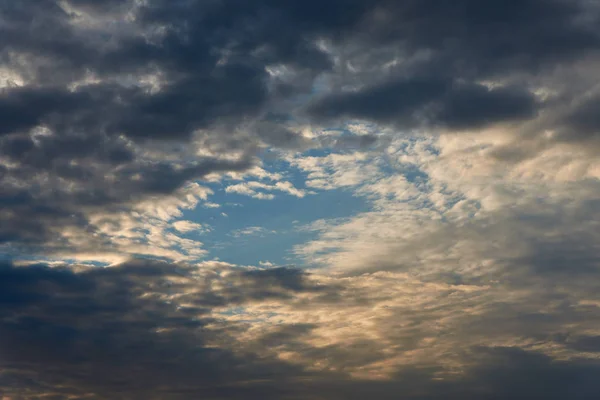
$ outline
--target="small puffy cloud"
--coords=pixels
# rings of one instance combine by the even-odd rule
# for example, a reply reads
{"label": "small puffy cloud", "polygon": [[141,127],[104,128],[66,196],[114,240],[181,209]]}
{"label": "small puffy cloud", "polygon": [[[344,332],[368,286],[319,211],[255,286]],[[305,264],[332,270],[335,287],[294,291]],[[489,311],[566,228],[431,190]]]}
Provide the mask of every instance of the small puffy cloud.
{"label": "small puffy cloud", "polygon": [[276,266],[276,265],[269,261],[259,261],[259,265],[263,267],[272,267]]}
{"label": "small puffy cloud", "polygon": [[237,238],[237,237],[248,236],[264,236],[265,234],[269,234],[276,233],[275,231],[266,229],[266,228],[258,226],[252,226],[244,228],[231,231],[231,235]]}
{"label": "small puffy cloud", "polygon": [[289,164],[305,173],[307,178],[306,186],[316,189],[329,190],[341,188],[355,187],[367,181],[381,176],[381,172],[376,165],[377,161],[372,158],[372,155],[362,152],[355,152],[350,154],[334,153],[322,156],[306,156],[302,155],[289,157],[288,160]]}
{"label": "small puffy cloud", "polygon": [[292,183],[285,181],[280,181],[273,184],[268,184],[256,181],[250,181],[228,186],[225,190],[228,193],[235,193],[253,197],[258,199],[271,200],[275,198],[275,194],[260,192],[257,190],[270,191],[280,191],[299,198],[306,196],[307,192],[304,190],[296,188]]}
{"label": "small puffy cloud", "polygon": [[209,227],[187,220],[178,220],[180,221],[175,221],[172,225],[176,230],[183,233],[194,232],[203,232],[210,231]]}

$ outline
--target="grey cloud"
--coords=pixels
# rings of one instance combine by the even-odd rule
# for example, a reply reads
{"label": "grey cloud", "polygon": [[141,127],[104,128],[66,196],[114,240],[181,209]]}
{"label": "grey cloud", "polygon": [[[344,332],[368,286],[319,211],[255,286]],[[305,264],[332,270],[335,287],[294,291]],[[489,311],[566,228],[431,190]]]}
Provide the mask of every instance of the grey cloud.
{"label": "grey cloud", "polygon": [[453,83],[433,77],[432,78],[404,79],[394,82],[387,82],[355,92],[331,95],[317,101],[309,107],[308,112],[316,117],[329,118],[350,117],[394,124],[403,127],[439,127],[453,130],[476,129],[497,123],[516,121],[533,118],[536,112],[537,103],[533,95],[526,90],[508,87],[494,88],[490,89],[482,85]]}
{"label": "grey cloud", "polygon": [[594,376],[598,371],[598,363],[585,361],[567,362],[554,361],[541,354],[507,347],[473,349],[471,353],[476,364],[467,370],[466,377],[457,379],[435,379],[437,370],[425,368],[418,370],[400,370],[392,382],[334,382],[330,384],[317,384],[320,393],[330,399],[361,399],[367,396],[376,396],[382,399],[395,399],[400,392],[407,399],[429,400],[446,399],[456,400],[463,399],[501,400],[508,399],[550,399],[555,400],[568,398],[593,399],[598,388]]}
{"label": "grey cloud", "polygon": [[[577,60],[598,47],[597,10],[581,1],[536,0],[482,3],[469,0],[449,3],[432,0],[423,2],[295,1],[280,3],[268,1],[233,3],[228,1],[175,3],[156,0],[143,3],[114,1],[98,4],[87,1],[68,2],[75,10],[82,9],[91,19],[112,16],[110,29],[87,23],[56,1],[35,1],[24,5],[2,2],[2,56],[6,65],[23,75],[24,85],[4,87],[0,96],[2,148],[16,168],[4,171],[4,182],[16,179],[33,188],[34,174],[44,173],[51,180],[69,179],[76,185],[113,172],[105,164],[124,165],[120,177],[140,169],[141,175],[157,174],[166,180],[147,182],[148,193],[165,193],[202,174],[195,166],[174,176],[170,166],[151,166],[147,171],[137,159],[149,140],[186,141],[200,128],[207,142],[221,143],[223,152],[233,150],[233,134],[239,126],[249,126],[275,112],[296,116],[298,105],[282,101],[310,91],[318,75],[342,84],[359,83],[359,91],[326,91],[321,99],[310,105],[308,113],[317,119],[348,116],[408,127],[423,126],[453,129],[478,129],[494,123],[521,121],[533,118],[542,107],[525,86],[508,85],[490,90],[478,82],[483,79],[504,79],[523,72],[542,71]],[[280,147],[304,148],[308,144],[288,129],[285,121],[270,121],[265,130],[259,127],[252,133],[254,140]],[[391,74],[375,72],[384,61],[374,56],[391,46],[408,58],[422,51],[432,55],[406,67],[396,67]],[[84,195],[79,191],[65,203],[107,203],[113,196],[101,180]],[[567,121],[577,135],[593,130],[593,108],[584,107]],[[352,62],[364,60],[362,67],[373,76],[350,73],[335,60],[343,54]],[[268,76],[266,67],[285,66],[303,85]],[[53,136],[40,138],[34,147],[28,135],[43,126]],[[157,88],[150,90],[142,80],[154,74]],[[318,39],[331,44],[330,51],[316,45]],[[85,210],[68,207],[71,214],[85,214]],[[282,84],[290,89],[282,92],[274,89]]]}
{"label": "grey cloud", "polygon": [[453,130],[481,128],[496,122],[509,122],[529,119],[534,117],[538,106],[537,102],[531,93],[522,89],[508,87],[489,89],[481,85],[459,85],[457,90],[453,91],[445,98],[440,112],[435,118],[440,124]]}
{"label": "grey cloud", "polygon": [[[172,193],[183,185],[212,172],[241,171],[253,164],[250,154],[257,141],[265,139],[269,144],[284,147],[305,146],[298,138],[283,127],[259,133],[242,143],[233,136],[237,129],[262,118],[271,99],[269,76],[265,69],[268,65],[285,64],[307,78],[309,87],[317,73],[331,68],[329,56],[315,46],[314,39],[334,28],[330,22],[337,19],[341,3],[329,4],[326,10],[315,3],[272,4],[268,2],[237,4],[197,1],[178,3],[155,1],[144,3],[118,1],[104,2],[74,1],[70,2],[34,1],[26,5],[7,2],[0,3],[3,23],[0,29],[0,57],[23,81],[4,87],[0,93],[0,149],[9,161],[2,169],[3,202],[12,206],[2,215],[2,241],[18,245],[27,242],[45,246],[55,231],[75,226],[93,231],[86,221],[89,206],[125,209],[151,195]],[[143,154],[156,149],[155,139],[186,145],[197,130],[203,143],[209,143],[224,154],[241,149],[248,156],[238,162],[195,160],[192,148],[183,167],[165,160],[177,156],[163,150],[164,160],[146,160]],[[365,11],[363,6],[343,6],[353,22]],[[156,75],[158,90],[150,90],[142,80]],[[346,22],[343,16],[336,24],[343,27]],[[17,197],[25,201],[16,205]],[[77,15],[83,10],[85,19]]]}
{"label": "grey cloud", "polygon": [[[258,358],[249,354],[241,356],[217,345],[228,342],[226,337],[235,332],[211,317],[210,287],[202,286],[202,279],[193,275],[194,270],[186,266],[139,260],[108,268],[84,268],[78,273],[67,267],[51,267],[39,265],[18,268],[4,262],[0,268],[0,324],[2,356],[0,360],[4,394],[34,398],[47,394],[59,396],[83,396],[89,392],[96,398],[186,398],[204,395],[214,398],[247,398],[256,390],[268,398],[277,398],[252,387],[263,380],[284,379],[288,376],[302,377],[304,373],[298,369],[273,360]],[[242,304],[244,299],[269,299],[269,294],[258,296],[252,286],[275,288],[281,282],[283,290],[288,285],[286,276],[297,276],[294,281],[300,280],[301,274],[277,270],[272,272],[235,273],[236,284],[219,305]],[[191,306],[189,294],[185,296],[185,307],[179,309],[177,299],[169,300],[169,296],[181,294],[200,287],[204,290],[196,293],[197,305]],[[302,291],[306,288],[293,285],[289,290]],[[209,323],[221,327],[217,329],[205,329]],[[250,277],[246,286],[244,276]],[[268,282],[260,283],[264,276]]]}
{"label": "grey cloud", "polygon": [[597,141],[600,135],[600,96],[596,95],[586,99],[562,119],[563,131],[559,133],[559,139],[574,142],[582,142],[587,144],[594,140]]}
{"label": "grey cloud", "polygon": [[39,136],[35,141],[29,136],[25,135],[8,137],[0,142],[0,150],[1,154],[21,164],[21,168],[30,168],[43,171],[51,168],[56,165],[63,165],[69,162],[90,160],[112,164],[121,164],[128,163],[134,160],[134,154],[123,141],[90,134],[91,135]]}
{"label": "grey cloud", "polygon": [[124,133],[134,138],[141,137],[173,138],[190,135],[193,130],[210,126],[220,118],[231,116],[238,118],[258,113],[266,98],[265,79],[264,72],[257,68],[239,65],[221,67],[206,77],[193,76],[164,89],[158,94],[150,96],[138,92],[129,101],[130,110],[122,110],[122,118],[116,119],[108,129],[116,133]]}
{"label": "grey cloud", "polygon": [[210,159],[204,160],[199,160],[193,164],[182,168],[172,164],[166,163],[152,163],[148,165],[138,165],[120,170],[117,174],[119,181],[117,188],[123,189],[131,191],[130,196],[142,196],[148,193],[168,194],[181,187],[184,183],[194,179],[198,179],[210,173],[232,171],[242,171],[248,168],[252,165],[252,160],[249,156],[240,160],[230,161]]}
{"label": "grey cloud", "polygon": [[536,71],[561,62],[572,60],[598,48],[599,38],[597,28],[594,24],[598,17],[597,13],[585,16],[586,12],[597,12],[593,5],[582,1],[542,0],[510,1],[494,0],[483,3],[475,0],[465,0],[449,3],[442,0],[389,3],[389,14],[382,16],[380,23],[374,26],[374,33],[383,39],[405,43],[411,49],[428,48],[441,53],[446,63],[442,68],[449,68],[452,74],[504,74],[523,69]]}
{"label": "grey cloud", "polygon": [[472,381],[480,382],[484,390],[481,394],[482,398],[495,399],[513,398],[518,399],[542,398],[549,399],[562,399],[566,398],[591,399],[598,389],[597,384],[593,377],[597,372],[599,365],[593,361],[575,360],[568,362],[554,361],[543,355],[507,347],[480,349],[480,357],[487,361],[487,365],[480,365],[473,373]]}
{"label": "grey cloud", "polygon": [[[372,381],[349,377],[343,371],[315,373],[272,358],[273,348],[297,352],[313,360],[326,359],[349,370],[386,359],[380,343],[366,341],[349,343],[345,345],[308,346],[299,339],[323,327],[319,324],[283,325],[249,343],[236,342],[241,327],[210,314],[215,307],[244,305],[248,302],[282,300],[293,306],[295,299],[269,295],[256,295],[256,288],[278,288],[298,295],[316,290],[309,276],[297,270],[285,269],[250,270],[225,267],[198,269],[182,264],[170,264],[147,260],[138,260],[106,268],[33,265],[19,268],[5,263],[0,267],[0,343],[2,350],[0,379],[5,395],[26,399],[57,397],[112,399],[164,398],[176,399],[202,396],[217,399],[265,398],[282,399],[359,399],[368,394],[391,400],[401,393],[408,399],[502,399],[506,398],[593,399],[598,388],[595,378],[599,367],[595,360],[575,359],[560,361],[543,354],[514,347],[487,347],[467,345],[459,350],[465,367],[462,373],[439,379],[440,367],[421,365],[399,366],[390,379]],[[596,348],[596,338],[574,337],[567,339],[571,346],[587,352]],[[340,307],[352,296],[352,288],[340,300]],[[226,289],[214,292],[213,280]],[[218,277],[224,269],[230,273]],[[241,347],[247,351],[233,351]]]}
{"label": "grey cloud", "polygon": [[447,90],[448,82],[437,79],[404,79],[392,83],[388,82],[356,92],[334,95],[321,99],[310,106],[309,113],[319,117],[338,117],[343,116],[379,120],[383,122],[405,121],[409,123],[418,118],[417,111],[437,97],[441,96]]}
{"label": "grey cloud", "polygon": [[86,106],[82,104],[83,97],[50,88],[46,89],[16,88],[8,91],[4,90],[0,99],[0,117],[2,124],[0,134],[5,134],[29,129],[40,124],[53,113],[68,112],[72,112],[77,107]]}
{"label": "grey cloud", "polygon": [[567,345],[572,348],[579,351],[590,352],[600,352],[600,336],[581,336],[583,337],[578,337],[568,341]]}
{"label": "grey cloud", "polygon": [[349,149],[360,149],[367,148],[374,145],[378,142],[378,138],[374,135],[362,135],[360,136],[344,136],[337,138],[333,140],[335,148],[344,150]]}
{"label": "grey cloud", "polygon": [[[518,124],[563,114],[582,99],[582,90],[587,90],[595,84],[595,77],[582,74],[566,78],[560,71],[570,70],[573,65],[593,65],[600,48],[599,11],[594,2],[551,0],[502,1],[477,2],[469,0],[453,2],[427,1],[385,2],[373,7],[351,39],[340,46],[340,73],[332,78],[336,90],[322,92],[320,99],[307,106],[308,115],[319,120],[358,118],[403,128],[418,128],[450,130],[479,130],[494,124],[508,122],[515,125],[506,133],[515,139],[504,151],[504,155],[520,153],[519,157],[503,158],[507,161],[517,162],[532,156],[554,144],[543,138],[545,131],[560,128],[559,140],[579,144],[586,138],[594,136],[594,112],[593,100],[582,106],[563,122],[553,120],[548,124],[540,124],[532,140],[531,129]],[[538,99],[533,93],[540,89],[559,92],[551,101]],[[497,85],[491,89],[481,83],[486,81]],[[527,147],[521,146],[528,139]]]}
{"label": "grey cloud", "polygon": [[217,283],[223,279],[217,276],[204,276],[204,283],[199,286],[203,289],[189,297],[189,301],[201,306],[223,307],[229,305],[238,305],[269,300],[289,300],[302,293],[335,293],[338,289],[334,286],[325,286],[311,280],[309,275],[297,269],[279,267],[265,270],[233,270],[225,278],[226,285],[218,289],[211,288],[212,282]]}
{"label": "grey cloud", "polygon": [[[0,242],[9,242],[17,245],[26,244],[37,250],[46,244],[62,245],[56,242],[56,234],[68,228],[93,229],[87,219],[87,212],[102,210],[107,213],[130,208],[151,195],[169,195],[192,180],[200,179],[210,173],[232,171],[243,171],[252,165],[252,157],[229,161],[214,159],[200,159],[184,167],[164,162],[130,162],[131,153],[124,147],[111,149],[109,144],[94,146],[95,138],[78,138],[49,140],[45,149],[34,146],[27,139],[6,141],[4,148],[13,154],[18,152],[22,161],[20,168],[4,170],[2,178],[5,183],[1,194],[4,211],[1,217]],[[50,153],[61,140],[65,144],[54,154]],[[89,143],[89,154],[86,161],[86,147]],[[65,156],[70,151],[74,153],[70,158]],[[76,164],[71,164],[75,160],[81,160]],[[50,175],[50,185],[46,182]]]}
{"label": "grey cloud", "polygon": [[[160,137],[188,131],[195,125],[204,126],[219,118],[256,114],[267,103],[264,66],[281,64],[323,72],[331,70],[329,56],[310,42],[319,38],[330,39],[335,43],[362,46],[368,50],[394,45],[409,53],[425,50],[433,50],[433,58],[417,68],[445,80],[464,79],[469,83],[494,74],[509,75],[533,64],[558,65],[598,48],[598,33],[594,28],[595,9],[580,1],[538,0],[481,3],[467,0],[452,4],[431,0],[423,2],[410,1],[401,3],[382,1],[366,4],[362,2],[288,2],[280,4],[264,1],[231,5],[227,2],[189,2],[177,4],[155,1],[133,8],[136,16],[136,26],[143,31],[159,26],[167,28],[166,34],[155,41],[129,36],[115,36],[116,46],[98,46],[94,55],[80,59],[86,44],[92,40],[89,32],[77,32],[70,24],[69,15],[56,6],[50,7],[36,3],[29,8],[32,15],[43,15],[42,21],[65,27],[64,32],[45,34],[49,41],[56,40],[55,46],[43,46],[52,59],[68,61],[64,69],[89,70],[102,74],[118,70],[147,71],[150,64],[167,77],[166,89],[154,95],[137,94],[123,120],[110,124],[114,129],[136,137]],[[424,105],[432,94],[420,93],[435,89],[436,83],[368,89],[363,103],[352,94],[335,108],[332,97],[329,113],[344,112],[388,120],[391,113],[401,114]],[[479,88],[477,93],[463,93],[457,100],[466,99],[467,103],[482,99],[481,109],[472,111],[473,125],[489,120],[531,115],[531,100],[499,91],[487,97]],[[10,42],[14,50],[27,52],[40,41],[29,32],[23,40]],[[15,21],[32,24],[25,9],[6,5],[7,12],[15,15]],[[444,112],[450,125],[454,122],[460,126],[465,113],[452,109]],[[71,2],[75,6],[88,6],[90,2]],[[409,80],[413,81],[414,71],[408,69]],[[495,106],[500,109],[494,114],[488,109]],[[371,105],[367,99],[380,98]],[[386,81],[384,87],[397,85]],[[435,65],[445,65],[446,72]],[[591,16],[583,19],[586,10]],[[382,60],[371,60],[375,65]],[[476,111],[484,113],[477,118]]]}
{"label": "grey cloud", "polygon": [[[99,46],[95,55],[80,59],[83,49],[92,39],[89,32],[77,32],[70,24],[69,15],[55,5],[50,13],[38,2],[28,9],[33,14],[44,14],[43,20],[65,26],[66,33],[46,34],[47,41],[56,40],[56,46],[43,46],[53,59],[67,61],[71,69],[115,74],[116,70],[148,71],[148,65],[153,65],[167,77],[166,87],[154,96],[140,93],[131,98],[132,103],[110,126],[115,130],[137,137],[159,137],[187,132],[194,127],[213,123],[218,118],[255,115],[267,101],[264,66],[281,63],[322,72],[330,70],[328,55],[310,43],[318,38],[330,38],[337,43],[356,40],[371,47],[385,46],[387,40],[409,50],[432,49],[438,54],[431,62],[462,66],[436,76],[471,79],[466,75],[472,70],[479,71],[477,77],[487,74],[487,64],[504,67],[508,75],[524,57],[535,62],[558,63],[598,47],[598,38],[592,23],[576,22],[585,11],[584,3],[543,0],[529,0],[525,2],[493,2],[484,4],[466,0],[452,5],[438,1],[393,3],[382,1],[367,6],[360,2],[288,2],[281,4],[262,1],[228,7],[228,2],[188,2],[175,5],[157,1],[135,8],[137,26],[142,30],[164,25],[169,29],[156,43],[137,37],[115,37],[117,46]],[[401,85],[395,88],[402,94],[393,95],[394,89],[370,91],[365,97],[381,97],[400,104],[355,104],[368,115],[382,107],[384,121],[391,113],[422,105],[427,87]],[[488,100],[503,109],[495,118],[527,115],[527,103],[509,110],[507,104],[497,101],[522,100],[521,97],[502,100],[500,91]],[[29,38],[10,42],[15,51],[33,51],[29,46],[40,41],[29,33]],[[25,23],[32,23],[26,18],[27,10],[7,6],[7,12],[13,13]],[[357,100],[352,96],[339,106],[350,111]],[[482,109],[480,121],[495,117]],[[120,100],[127,91],[122,87],[117,93]],[[32,107],[31,115],[38,116],[37,107]],[[227,61],[220,65],[221,53]],[[113,108],[128,106],[126,101]],[[73,2],[75,7],[89,3]],[[387,17],[374,20],[379,14]],[[423,71],[432,68],[419,66]],[[28,118],[31,125],[36,119]]]}
{"label": "grey cloud", "polygon": [[[301,149],[306,148],[309,144],[308,140],[303,137],[299,134],[288,129],[278,123],[270,122],[262,122],[257,124],[254,127],[259,138],[269,145],[282,148],[297,149]],[[272,120],[276,117],[268,116],[268,120]],[[276,121],[280,123],[285,121]]]}

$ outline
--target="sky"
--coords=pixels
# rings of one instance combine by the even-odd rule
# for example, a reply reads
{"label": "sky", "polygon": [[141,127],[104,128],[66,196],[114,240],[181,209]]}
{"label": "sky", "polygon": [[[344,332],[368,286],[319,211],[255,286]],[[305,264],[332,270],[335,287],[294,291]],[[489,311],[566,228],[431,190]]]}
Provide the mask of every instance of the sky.
{"label": "sky", "polygon": [[0,400],[96,400],[349,400],[369,398],[380,400],[592,400],[600,391],[600,2],[593,0],[0,0]]}

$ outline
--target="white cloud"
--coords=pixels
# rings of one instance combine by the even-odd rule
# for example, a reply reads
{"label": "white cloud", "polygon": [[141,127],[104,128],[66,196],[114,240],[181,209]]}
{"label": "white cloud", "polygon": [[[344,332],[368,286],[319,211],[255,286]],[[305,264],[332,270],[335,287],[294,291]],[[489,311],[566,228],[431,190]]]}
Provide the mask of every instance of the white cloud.
{"label": "white cloud", "polygon": [[317,189],[329,190],[346,187],[355,187],[367,181],[375,179],[381,176],[381,172],[376,165],[378,158],[369,153],[361,152],[352,152],[354,153],[344,154],[334,153],[323,156],[308,156],[296,155],[288,156],[287,160],[292,166],[297,168],[307,174],[306,186]]}
{"label": "white cloud", "polygon": [[290,182],[284,181],[280,181],[273,184],[267,184],[256,181],[250,181],[228,186],[225,190],[228,193],[235,193],[248,196],[259,199],[271,200],[276,197],[270,193],[259,192],[258,190],[269,191],[278,191],[286,193],[293,196],[301,198],[305,196],[307,192],[301,189],[295,188]]}
{"label": "white cloud", "polygon": [[203,225],[187,220],[181,220],[173,222],[172,226],[178,231],[183,233],[194,232],[192,231],[204,233],[205,232],[210,231],[210,227]]}
{"label": "white cloud", "polygon": [[[592,199],[600,198],[600,184],[589,180],[589,168],[582,169],[572,168],[569,179],[564,181],[562,168],[544,169],[549,179],[543,180],[521,172],[528,167],[547,158],[543,152],[535,159],[511,166],[489,158],[490,140],[453,136],[445,136],[437,140],[427,139],[395,140],[390,146],[384,158],[363,154],[358,157],[360,163],[332,162],[337,156],[330,155],[319,158],[300,159],[295,163],[334,187],[344,187],[337,176],[346,174],[355,177],[360,164],[371,166],[370,174],[364,173],[361,180],[353,180],[356,195],[364,196],[371,203],[371,209],[342,220],[324,220],[310,226],[320,232],[317,238],[296,247],[296,252],[309,262],[339,270],[390,268],[410,268],[428,260],[427,267],[421,271],[433,270],[445,259],[444,272],[452,268],[470,270],[484,257],[523,256],[529,249],[524,244],[537,242],[550,232],[559,233],[558,228],[553,227],[549,215],[571,215],[558,226],[564,233],[583,227],[586,221],[574,216],[576,211],[589,209],[587,205]],[[502,250],[497,253],[486,244],[493,239]],[[543,219],[548,225],[537,226],[531,222]],[[449,257],[457,252],[456,261],[450,262]]]}
{"label": "white cloud", "polygon": [[257,226],[251,226],[240,229],[234,230],[230,233],[230,235],[235,237],[250,236],[263,236],[270,233],[275,233],[275,231],[269,230],[263,227]]}

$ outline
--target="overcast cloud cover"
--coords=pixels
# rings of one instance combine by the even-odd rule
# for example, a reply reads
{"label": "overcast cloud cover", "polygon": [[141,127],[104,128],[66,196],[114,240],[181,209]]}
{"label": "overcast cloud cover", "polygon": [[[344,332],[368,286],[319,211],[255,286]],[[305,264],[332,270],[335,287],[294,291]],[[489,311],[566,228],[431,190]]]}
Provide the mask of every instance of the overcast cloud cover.
{"label": "overcast cloud cover", "polygon": [[600,391],[600,10],[598,0],[0,0],[0,399],[211,399],[336,400],[373,398],[419,400],[597,399]]}

